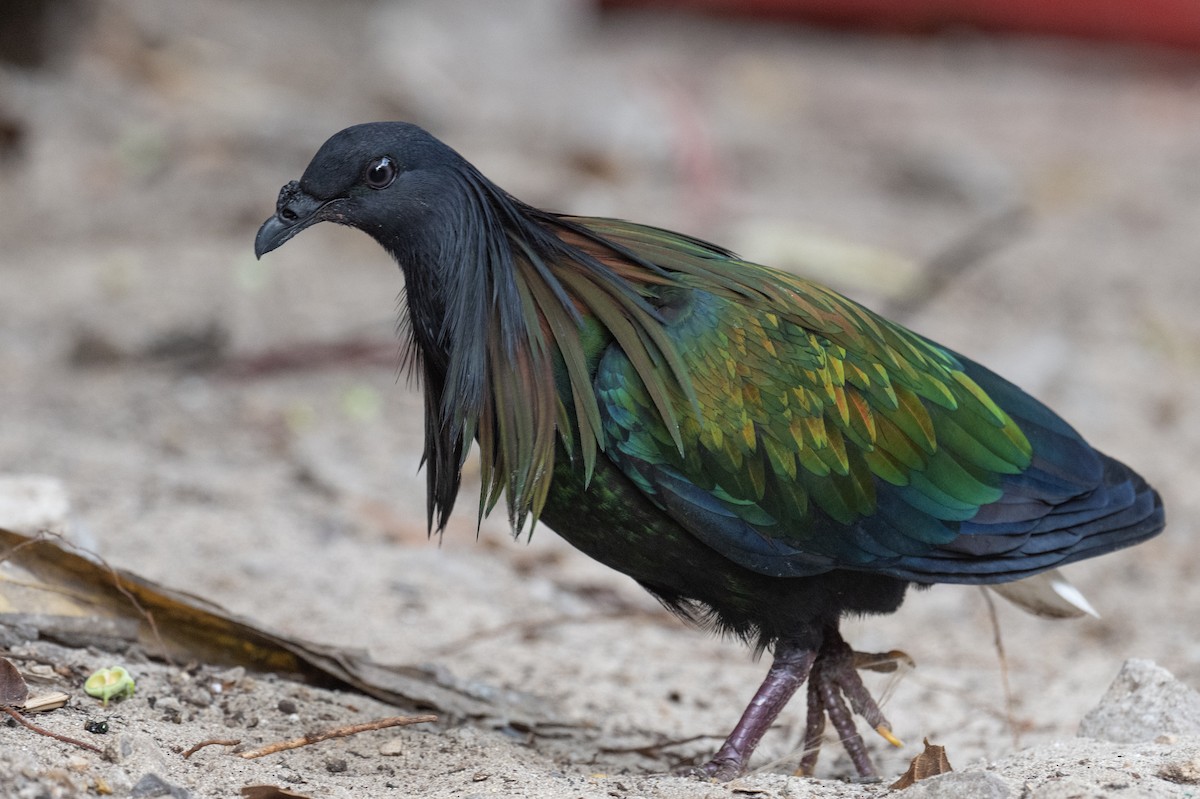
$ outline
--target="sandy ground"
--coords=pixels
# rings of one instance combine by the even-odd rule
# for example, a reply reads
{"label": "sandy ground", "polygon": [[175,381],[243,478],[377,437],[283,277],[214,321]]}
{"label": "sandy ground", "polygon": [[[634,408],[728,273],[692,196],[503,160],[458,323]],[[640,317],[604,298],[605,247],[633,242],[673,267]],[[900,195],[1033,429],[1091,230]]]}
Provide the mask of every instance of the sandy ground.
{"label": "sandy ground", "polygon": [[[635,14],[600,19],[572,2],[191,2],[104,0],[73,21],[42,68],[0,70],[0,121],[12,129],[0,165],[0,473],[53,475],[70,494],[69,535],[119,566],[205,597],[286,634],[366,650],[383,662],[433,664],[468,684],[527,692],[567,723],[534,735],[477,723],[371,733],[250,762],[213,747],[184,762],[178,752],[205,738],[240,738],[250,745],[396,712],[360,696],[195,666],[189,671],[101,650],[15,649],[84,672],[125,656],[140,682],[135,698],[104,710],[83,696],[42,723],[79,738],[85,719],[108,719],[107,759],[0,725],[0,795],[75,796],[107,786],[118,795],[231,796],[256,781],[323,798],[386,795],[578,797],[878,796],[884,788],[848,784],[849,760],[828,743],[815,781],[786,777],[796,760],[804,712],[793,706],[759,749],[756,773],[728,787],[660,775],[716,748],[764,672],[739,645],[684,628],[629,582],[578,555],[545,529],[515,544],[497,517],[475,535],[473,481],[441,545],[425,539],[419,394],[399,374],[395,358],[239,378],[205,367],[205,357],[242,358],[302,343],[391,337],[399,272],[365,236],[323,225],[259,264],[251,240],[277,195],[328,135],[352,122],[402,117],[437,132],[518,197],[559,210],[633,218],[702,235],[777,265],[840,263],[850,242],[886,252],[833,276],[843,290],[880,308],[901,308],[903,282],[1000,218],[1022,219],[990,238],[996,248],[904,317],[916,329],[991,366],[1049,402],[1100,447],[1137,467],[1164,495],[1171,525],[1158,541],[1069,571],[1103,617],[1055,624],[999,607],[1016,707],[1009,719],[985,601],[976,589],[943,587],[913,595],[896,616],[848,623],[846,637],[862,650],[905,649],[919,665],[899,678],[872,677],[906,749],[870,742],[886,782],[903,771],[924,736],[942,745],[968,780],[933,796],[1196,796],[1187,771],[1200,748],[1186,730],[1133,745],[1075,738],[1076,728],[1129,657],[1152,659],[1191,686],[1200,686],[1196,463],[1200,442],[1200,224],[1200,59],[1178,54],[957,35],[923,40],[862,38],[780,27]],[[138,783],[152,772],[174,788]]]}

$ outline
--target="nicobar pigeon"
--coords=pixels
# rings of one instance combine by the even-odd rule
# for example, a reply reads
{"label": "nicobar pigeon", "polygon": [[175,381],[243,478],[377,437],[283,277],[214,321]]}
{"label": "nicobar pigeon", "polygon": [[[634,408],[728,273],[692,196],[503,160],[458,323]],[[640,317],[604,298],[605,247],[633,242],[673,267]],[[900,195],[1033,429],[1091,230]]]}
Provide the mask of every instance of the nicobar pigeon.
{"label": "nicobar pigeon", "polygon": [[532,208],[502,190],[451,148],[413,124],[386,122],[350,126],[323,144],[299,180],[284,186],[254,245],[259,258],[319,221],[351,226],[368,234],[392,255],[403,271],[410,349],[423,381],[429,525],[441,531],[455,502],[468,449],[475,442],[482,462],[481,518],[505,495],[514,532],[539,520],[587,555],[633,578],[675,613],[773,653],[768,674],[729,737],[698,773],[726,781],[742,773],[764,733],[806,679],[809,706],[801,771],[811,774],[827,717],[863,779],[876,776],[853,713],[897,745],[889,724],[857,675],[854,653],[838,632],[844,615],[895,612],[910,585],[1004,583],[1143,541],[1164,528],[1160,496],[1133,470],[1096,450],[1048,408],[996,374],[814,282],[742,260],[726,249],[690,236],[621,220],[565,215]]}

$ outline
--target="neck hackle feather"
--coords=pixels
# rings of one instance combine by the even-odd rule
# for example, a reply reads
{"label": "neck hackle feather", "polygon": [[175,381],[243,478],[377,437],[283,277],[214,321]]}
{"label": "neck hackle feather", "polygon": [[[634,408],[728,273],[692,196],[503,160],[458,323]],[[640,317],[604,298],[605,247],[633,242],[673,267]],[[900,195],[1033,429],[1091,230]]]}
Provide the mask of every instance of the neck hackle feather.
{"label": "neck hackle feather", "polygon": [[[440,275],[437,286],[412,285],[414,269],[409,268],[408,326],[418,344],[408,351],[422,366],[426,392],[426,441],[423,461],[427,469],[429,529],[444,530],[457,495],[470,440],[478,441],[481,464],[480,520],[494,508],[502,494],[507,494],[510,523],[517,534],[540,515],[551,486],[558,441],[571,460],[579,459],[587,482],[604,442],[582,331],[593,322],[628,355],[679,447],[678,418],[669,396],[678,392],[696,405],[680,356],[661,328],[661,318],[653,302],[654,288],[673,284],[673,275],[591,229],[585,220],[540,211],[512,198],[473,169],[465,166],[458,174],[461,197],[445,236],[430,256],[438,263],[410,265]],[[560,391],[559,374],[565,375],[565,391]],[[728,255],[712,247],[712,258]],[[413,291],[437,295],[413,297]],[[440,318],[430,318],[430,306]]]}

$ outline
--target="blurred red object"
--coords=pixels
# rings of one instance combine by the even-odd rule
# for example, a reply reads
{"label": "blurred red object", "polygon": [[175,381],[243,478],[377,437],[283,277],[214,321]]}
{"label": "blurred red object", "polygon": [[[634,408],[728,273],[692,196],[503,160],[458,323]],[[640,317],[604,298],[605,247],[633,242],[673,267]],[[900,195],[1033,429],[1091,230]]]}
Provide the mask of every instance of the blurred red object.
{"label": "blurred red object", "polygon": [[1200,49],[1200,0],[596,0],[605,9],[644,7],[678,9],[801,22],[826,26],[909,33],[926,33],[957,27],[1145,43]]}

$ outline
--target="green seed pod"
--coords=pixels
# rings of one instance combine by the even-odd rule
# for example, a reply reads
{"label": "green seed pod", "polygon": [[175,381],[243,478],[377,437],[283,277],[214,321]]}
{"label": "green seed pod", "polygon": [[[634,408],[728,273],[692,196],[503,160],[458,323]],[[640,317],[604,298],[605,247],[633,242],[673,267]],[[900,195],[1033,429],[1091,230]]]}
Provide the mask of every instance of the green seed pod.
{"label": "green seed pod", "polygon": [[132,677],[124,667],[115,666],[98,670],[88,677],[84,685],[85,692],[91,696],[101,699],[103,704],[107,705],[110,700],[120,700],[133,695],[135,690],[135,684]]}

